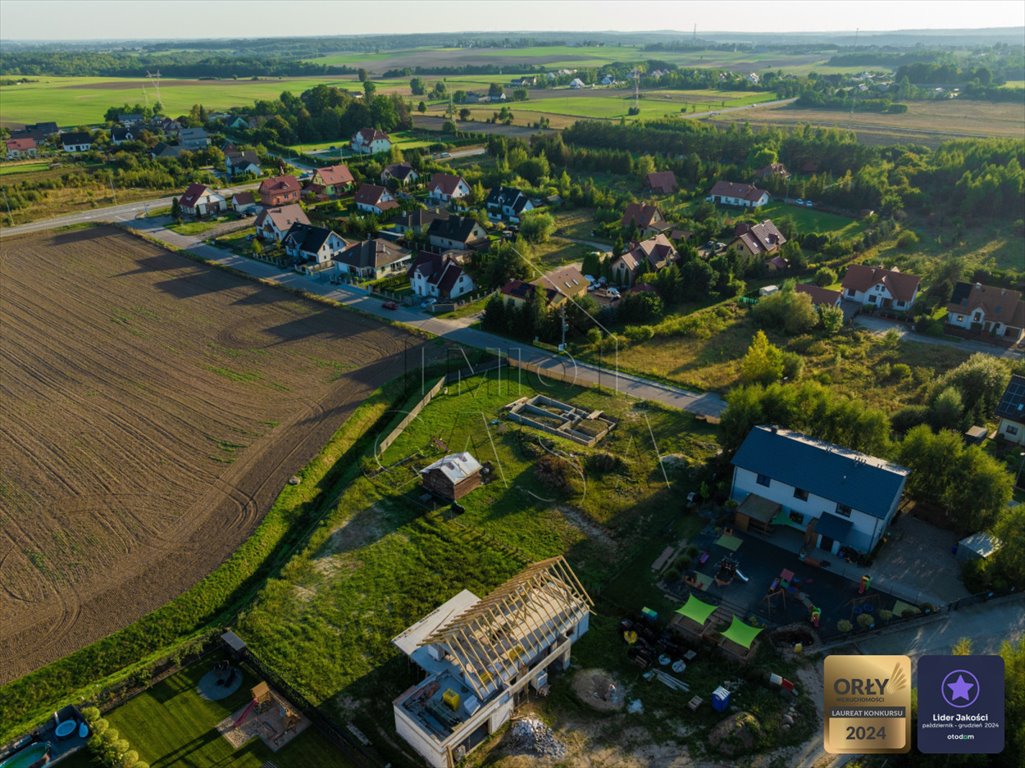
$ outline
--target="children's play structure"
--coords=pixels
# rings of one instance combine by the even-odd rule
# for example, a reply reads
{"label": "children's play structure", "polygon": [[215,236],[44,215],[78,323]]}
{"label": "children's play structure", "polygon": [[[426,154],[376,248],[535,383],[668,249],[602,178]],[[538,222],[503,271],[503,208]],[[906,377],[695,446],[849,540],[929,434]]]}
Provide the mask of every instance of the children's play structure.
{"label": "children's play structure", "polygon": [[250,731],[255,735],[259,735],[270,748],[275,751],[293,738],[310,723],[289,702],[275,692],[266,682],[262,681],[251,688],[251,701],[235,718],[231,728]]}

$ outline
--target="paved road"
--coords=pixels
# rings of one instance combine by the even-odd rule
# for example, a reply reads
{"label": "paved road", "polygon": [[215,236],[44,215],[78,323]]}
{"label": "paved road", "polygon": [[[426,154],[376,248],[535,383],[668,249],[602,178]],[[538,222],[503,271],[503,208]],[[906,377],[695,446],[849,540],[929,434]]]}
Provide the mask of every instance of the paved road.
{"label": "paved road", "polygon": [[[539,368],[540,374],[524,372],[522,376],[543,375],[544,370],[552,372],[553,377],[566,378],[575,383],[606,388],[631,397],[655,402],[703,416],[719,416],[725,407],[723,399],[712,393],[695,393],[628,374],[616,372],[614,363],[605,367],[581,362],[470,327],[477,320],[473,317],[454,319],[429,316],[415,308],[400,307],[396,310],[384,310],[381,300],[370,296],[366,291],[352,286],[336,285],[241,256],[204,243],[196,237],[180,235],[165,228],[160,221],[141,220],[132,226],[173,247],[189,251],[205,259],[239,271],[253,277],[268,280],[286,287],[317,294],[357,310],[391,321],[396,321],[446,340],[481,349],[493,351]],[[606,360],[615,360],[615,348],[605,349]]]}
{"label": "paved road", "polygon": [[796,101],[797,97],[792,98],[762,102],[756,104],[725,108],[697,113],[680,113],[680,117],[687,118],[700,118],[716,116],[722,114],[759,108],[788,105]]}
{"label": "paved road", "polygon": [[[91,210],[67,214],[11,227],[0,228],[0,237],[50,230],[83,223],[113,223],[129,221],[145,215],[149,209],[157,209],[170,206],[173,198],[181,195],[174,195],[137,201],[130,203],[99,208]],[[250,183],[220,190],[220,193],[230,198],[235,192],[250,189],[255,189],[259,182]]]}
{"label": "paved road", "polygon": [[1025,353],[1019,348],[1006,348],[968,339],[957,340],[928,336],[914,332],[902,323],[868,315],[858,315],[854,320],[854,325],[864,328],[876,334],[884,334],[895,329],[903,340],[938,346],[944,346],[972,353],[979,352],[999,357],[1011,359],[1020,359]]}

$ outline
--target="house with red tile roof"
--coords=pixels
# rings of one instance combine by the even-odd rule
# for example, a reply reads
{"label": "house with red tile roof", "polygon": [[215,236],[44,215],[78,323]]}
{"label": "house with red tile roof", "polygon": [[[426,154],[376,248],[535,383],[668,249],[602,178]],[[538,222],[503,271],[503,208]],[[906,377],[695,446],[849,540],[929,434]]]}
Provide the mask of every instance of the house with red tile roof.
{"label": "house with red tile roof", "polygon": [[354,185],[355,180],[349,168],[344,164],[338,164],[315,169],[308,183],[307,188],[312,194],[322,199],[335,198],[341,196]]}
{"label": "house with red tile roof", "polygon": [[984,333],[1006,342],[1019,343],[1025,335],[1025,302],[1021,292],[1012,289],[990,286],[979,283],[961,283],[956,285],[947,310],[947,323],[956,328]]}
{"label": "house with red tile roof", "polygon": [[179,199],[179,204],[183,215],[196,217],[200,217],[226,210],[227,202],[223,196],[218,194],[205,184],[195,183],[189,185],[185,192]]}
{"label": "house with red tile roof", "polygon": [[783,180],[788,179],[791,175],[783,164],[777,162],[765,166],[755,171],[755,177],[759,179],[764,179],[779,178]]}
{"label": "house with red tile roof", "polygon": [[625,210],[621,222],[621,226],[628,230],[636,226],[643,237],[651,236],[659,234],[670,229],[670,225],[656,205],[637,203],[630,203]]}
{"label": "house with red tile roof", "polygon": [[445,203],[465,198],[470,195],[471,190],[468,184],[461,176],[445,173],[433,173],[428,186],[428,198],[430,203]]}
{"label": "house with red tile roof", "polygon": [[839,307],[842,300],[842,293],[813,284],[797,284],[795,287],[795,292],[809,295],[814,306],[826,306]]}
{"label": "house with red tile roof", "polygon": [[300,198],[301,186],[297,178],[291,175],[282,175],[268,178],[262,181],[258,189],[261,202],[264,206],[274,207],[298,203]]}
{"label": "house with red tile roof", "polygon": [[356,208],[361,211],[377,215],[381,215],[387,211],[399,208],[399,204],[388,189],[380,185],[363,183],[358,188],[355,195]]}
{"label": "house with red tile roof", "polygon": [[747,208],[757,208],[769,203],[769,193],[752,185],[718,180],[706,198],[706,201],[718,204]]}
{"label": "house with red tile roof", "polygon": [[911,274],[901,272],[895,268],[891,270],[860,264],[852,264],[848,268],[841,282],[844,299],[858,303],[864,306],[906,312],[912,308],[920,285],[920,278]]}
{"label": "house with red tile roof", "polygon": [[17,139],[9,139],[5,142],[6,152],[6,160],[12,160],[26,158],[32,158],[37,156],[37,145],[35,139],[31,138],[21,138]]}
{"label": "house with red tile roof", "polygon": [[674,193],[678,187],[675,175],[672,171],[663,171],[661,172],[654,172],[647,174],[646,181],[649,189],[656,194],[670,195]]}

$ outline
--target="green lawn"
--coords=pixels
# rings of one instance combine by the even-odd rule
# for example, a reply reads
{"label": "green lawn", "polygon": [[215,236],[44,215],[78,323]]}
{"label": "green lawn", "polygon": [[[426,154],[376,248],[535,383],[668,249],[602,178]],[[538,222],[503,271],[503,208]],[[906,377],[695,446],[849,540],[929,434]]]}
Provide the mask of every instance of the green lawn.
{"label": "green lawn", "polygon": [[777,219],[788,216],[793,219],[799,232],[812,232],[829,233],[839,237],[846,238],[860,234],[867,226],[864,221],[817,210],[813,208],[800,207],[786,204],[781,201],[774,201],[758,209],[754,214],[761,219],[766,218]]}
{"label": "green lawn", "polygon": [[0,165],[0,176],[9,175],[21,174],[42,171],[49,169],[50,163],[43,160],[43,162],[37,162],[14,164],[6,164]]}
{"label": "green lawn", "polygon": [[[437,143],[437,139],[423,139],[421,135],[411,131],[400,131],[389,134],[394,145],[403,150],[427,147]],[[290,145],[289,148],[301,153],[315,152],[334,148],[343,151],[343,156],[349,156],[349,142],[352,137],[339,137],[338,139],[316,143]]]}
{"label": "green lawn", "polygon": [[350,768],[351,764],[316,730],[309,728],[278,752],[273,752],[257,738],[236,751],[216,730],[216,725],[249,701],[249,690],[259,680],[247,674],[239,691],[222,701],[210,702],[196,692],[197,682],[215,661],[209,661],[189,668],[171,677],[108,714],[107,719],[153,768],[171,768],[176,765],[194,768],[259,768],[270,760],[279,768]]}
{"label": "green lawn", "polygon": [[[371,456],[362,462],[366,473],[342,493],[332,515],[307,548],[284,569],[283,578],[269,583],[254,606],[243,615],[237,628],[254,652],[312,700],[332,707],[341,700],[359,705],[346,706],[344,717],[355,715],[358,726],[390,732],[390,699],[410,684],[407,666],[389,640],[465,587],[482,596],[532,561],[563,553],[588,588],[598,588],[618,568],[617,564],[680,512],[680,488],[667,489],[655,452],[678,454],[697,464],[715,452],[714,429],[686,414],[563,384],[540,385],[532,375],[503,372],[502,376],[479,377],[436,398],[377,461]],[[605,472],[585,470],[586,482],[574,473],[569,485],[558,491],[541,482],[534,466],[545,451],[539,444],[542,434],[503,419],[501,408],[514,399],[540,392],[618,417],[621,424],[594,449],[555,438],[556,447],[577,457],[585,468],[591,453],[613,453],[623,464]],[[466,510],[456,517],[422,508],[416,469],[446,453],[464,450],[494,465],[493,480],[460,501]]]}
{"label": "green lawn", "polygon": [[[217,218],[189,221],[173,224],[167,227],[178,234],[189,236],[201,234],[215,227],[233,219],[235,217],[221,216],[215,217]],[[248,228],[245,233],[250,234]]]}

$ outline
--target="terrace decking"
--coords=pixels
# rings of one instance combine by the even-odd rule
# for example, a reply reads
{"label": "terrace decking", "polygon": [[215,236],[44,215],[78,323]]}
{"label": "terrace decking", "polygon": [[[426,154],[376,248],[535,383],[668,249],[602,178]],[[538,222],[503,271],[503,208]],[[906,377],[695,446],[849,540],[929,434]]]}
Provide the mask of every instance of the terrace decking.
{"label": "terrace decking", "polygon": [[560,436],[589,447],[593,446],[606,436],[616,425],[618,421],[600,411],[589,411],[540,395],[529,398],[522,398],[507,405],[508,417],[515,422],[555,435]]}

